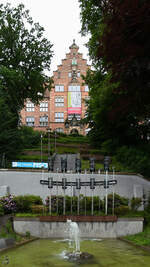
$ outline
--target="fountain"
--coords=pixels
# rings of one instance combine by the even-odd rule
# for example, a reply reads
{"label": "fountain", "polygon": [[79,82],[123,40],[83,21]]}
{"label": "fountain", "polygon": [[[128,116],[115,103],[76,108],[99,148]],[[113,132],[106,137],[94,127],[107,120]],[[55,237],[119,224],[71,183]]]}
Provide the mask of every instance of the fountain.
{"label": "fountain", "polygon": [[70,261],[78,261],[76,262],[86,261],[93,258],[93,255],[86,252],[81,252],[80,249],[80,233],[78,225],[76,222],[72,222],[71,220],[67,219],[68,232],[69,236],[69,248],[73,248],[73,251],[69,252],[67,252],[64,254],[64,258],[69,260]]}

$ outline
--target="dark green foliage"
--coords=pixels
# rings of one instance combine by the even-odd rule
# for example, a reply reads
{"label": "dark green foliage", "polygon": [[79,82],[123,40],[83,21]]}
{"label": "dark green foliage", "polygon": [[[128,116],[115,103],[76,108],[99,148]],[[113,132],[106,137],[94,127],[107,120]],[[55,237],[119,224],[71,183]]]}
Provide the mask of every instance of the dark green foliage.
{"label": "dark green foliage", "polygon": [[144,223],[146,226],[150,226],[150,195],[149,193],[148,202],[147,200],[146,206],[144,212]]}
{"label": "dark green foliage", "polygon": [[122,206],[124,205],[116,207],[114,212],[116,216],[117,215],[118,216],[122,216],[127,215],[130,211],[130,210],[128,206]]}
{"label": "dark green foliage", "polygon": [[32,211],[32,207],[30,206],[35,205],[40,205],[42,204],[42,200],[40,196],[30,195],[22,195],[18,196],[15,196],[14,198],[15,204],[16,202],[17,212],[30,212]]}
{"label": "dark green foliage", "polygon": [[44,28],[39,25],[39,23],[33,23],[32,19],[29,15],[29,11],[25,10],[23,4],[20,4],[18,7],[14,8],[9,4],[5,6],[1,4],[0,23],[1,26],[0,31],[1,40],[0,47],[0,56],[1,64],[0,69],[1,81],[0,85],[1,89],[5,92],[9,106],[11,106],[12,110],[20,111],[20,110],[24,105],[24,101],[28,98],[32,99],[32,101],[37,102],[39,98],[39,92],[43,94],[47,87],[49,88],[50,84],[48,77],[44,74],[44,70],[49,70],[51,61],[52,53],[51,48],[52,46],[48,40],[44,36]]}
{"label": "dark green foliage", "polygon": [[149,64],[150,52],[149,48],[150,44],[150,18],[149,14],[150,4],[149,0],[142,1],[132,0],[128,0],[124,1],[120,0],[79,0],[81,11],[81,20],[82,26],[81,31],[82,35],[91,34],[87,45],[89,49],[89,53],[96,71],[88,73],[85,79],[90,89],[90,99],[88,104],[87,121],[90,125],[91,131],[89,136],[93,143],[99,146],[105,142],[109,141],[111,147],[115,147],[125,145],[132,145],[149,142],[147,138],[150,134],[150,123],[149,119],[150,109],[150,96],[149,83],[150,71]]}
{"label": "dark green foliage", "polygon": [[3,216],[4,214],[4,209],[2,204],[0,204],[0,216]]}
{"label": "dark green foliage", "polygon": [[12,158],[21,148],[21,139],[18,127],[20,124],[20,112],[27,98],[37,104],[39,100],[43,98],[44,90],[50,89],[52,81],[44,73],[45,70],[50,70],[50,66],[52,54],[51,50],[52,46],[50,42],[44,37],[44,28],[37,23],[33,23],[32,19],[29,15],[29,11],[24,10],[24,5],[20,4],[17,8],[13,7],[9,4],[4,5],[0,4],[0,55],[0,131],[0,154],[4,155],[8,158]]}
{"label": "dark green foliage", "polygon": [[17,128],[18,120],[18,115],[17,113],[13,113],[10,106],[8,104],[6,98],[2,95],[1,88],[0,89],[0,156],[1,158],[4,154],[6,158],[7,157],[11,158],[12,154],[14,156],[19,152],[21,148],[20,143],[20,134]]}
{"label": "dark green foliage", "polygon": [[41,137],[41,133],[39,131],[35,131],[32,127],[23,126],[20,128],[20,132],[22,145],[23,148],[31,148],[38,144],[39,142],[40,144]]}
{"label": "dark green foliage", "polygon": [[[91,214],[92,208],[92,197],[88,196],[80,195],[79,200],[79,213],[83,215],[85,214],[85,206],[86,208],[86,214]],[[66,201],[65,205],[66,209],[65,207],[66,214],[71,214],[71,202],[72,204],[72,213],[76,215],[78,210],[78,198],[77,196],[73,196],[72,198],[69,196],[65,196],[65,201]],[[63,196],[58,196],[52,195],[51,198],[51,205],[52,205],[51,209],[52,213],[57,214],[57,200],[58,202],[58,214],[61,215],[63,214],[63,203],[64,199]],[[94,213],[95,215],[104,214],[105,212],[105,197],[104,200],[99,199],[99,197],[98,196],[94,196],[93,199],[93,207]],[[115,208],[117,208],[121,206],[125,206],[128,207],[128,199],[124,197],[118,196],[120,195],[115,194]],[[108,213],[111,214],[112,214],[112,194],[108,195]],[[46,206],[49,207],[49,197],[47,197],[46,202]]]}
{"label": "dark green foliage", "polygon": [[135,197],[137,198],[132,198],[131,201],[131,210],[133,211],[137,211],[140,206],[141,206],[142,200],[141,198]]}
{"label": "dark green foliage", "polygon": [[[124,208],[124,206],[128,207],[128,203],[129,201],[128,199],[117,194],[114,194],[114,207],[116,211],[116,208],[123,206]],[[112,214],[113,200],[113,194],[109,194],[108,197],[108,213],[111,214]],[[104,208],[105,206],[105,197],[104,199]]]}
{"label": "dark green foliage", "polygon": [[118,148],[116,152],[116,156],[115,157],[117,161],[122,163],[123,166],[126,166],[126,170],[128,167],[128,170],[138,173],[139,173],[147,177],[149,177],[150,175],[150,170],[149,151],[149,146],[137,147],[130,147],[125,146]]}

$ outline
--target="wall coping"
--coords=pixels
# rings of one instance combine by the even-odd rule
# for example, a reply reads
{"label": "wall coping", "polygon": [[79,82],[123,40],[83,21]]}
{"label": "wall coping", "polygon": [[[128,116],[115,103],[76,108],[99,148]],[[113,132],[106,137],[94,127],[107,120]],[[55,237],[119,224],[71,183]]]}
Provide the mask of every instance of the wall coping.
{"label": "wall coping", "polygon": [[88,216],[80,215],[61,215],[59,216],[48,216],[30,217],[13,217],[13,220],[16,221],[32,221],[49,222],[66,222],[68,218],[69,219],[75,222],[108,222],[127,221],[125,222],[134,221],[144,221],[144,218],[142,217],[134,217],[128,218],[113,216],[98,216],[86,215]]}

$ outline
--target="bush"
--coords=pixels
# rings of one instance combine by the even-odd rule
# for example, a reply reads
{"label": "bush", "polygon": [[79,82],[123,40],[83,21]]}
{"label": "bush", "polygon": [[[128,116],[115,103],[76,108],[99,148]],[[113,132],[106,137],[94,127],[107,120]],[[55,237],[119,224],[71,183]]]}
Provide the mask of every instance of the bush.
{"label": "bush", "polygon": [[[121,206],[128,206],[128,202],[129,202],[128,198],[123,197],[117,194],[114,194],[114,208],[117,208]],[[108,197],[108,213],[111,214],[112,212],[113,198],[113,194],[109,194]],[[104,199],[104,207],[105,205],[105,197]]]}
{"label": "bush", "polygon": [[4,214],[8,214],[16,212],[16,204],[13,196],[12,195],[8,195],[0,198],[1,210],[2,214],[4,211]]}
{"label": "bush", "polygon": [[30,195],[22,195],[14,197],[14,200],[16,204],[17,212],[31,212],[32,210],[32,205],[43,205],[42,200],[40,196]]}
{"label": "bush", "polygon": [[29,148],[33,147],[39,143],[40,142],[41,134],[39,131],[35,131],[32,127],[24,126],[22,126],[20,130],[21,137],[22,143],[23,148]]}
{"label": "bush", "polygon": [[122,206],[124,205],[117,207],[116,206],[115,210],[114,210],[116,215],[125,215],[129,213],[130,211],[129,207],[127,206]]}
{"label": "bush", "polygon": [[0,216],[3,216],[4,214],[4,209],[2,204],[0,204]]}
{"label": "bush", "polygon": [[46,212],[46,207],[43,205],[31,205],[31,206],[32,213],[39,214],[43,214],[41,213]]}
{"label": "bush", "polygon": [[131,207],[132,211],[137,211],[140,206],[141,206],[141,202],[142,202],[141,198],[132,198],[131,201]]}
{"label": "bush", "polygon": [[135,147],[131,147],[123,146],[117,150],[117,155],[116,153],[115,159],[122,164],[125,168],[127,170],[142,174],[143,175],[149,177],[150,173],[150,165],[149,154],[149,150],[148,152],[149,147],[147,145],[147,148],[143,147],[138,147],[140,148]]}

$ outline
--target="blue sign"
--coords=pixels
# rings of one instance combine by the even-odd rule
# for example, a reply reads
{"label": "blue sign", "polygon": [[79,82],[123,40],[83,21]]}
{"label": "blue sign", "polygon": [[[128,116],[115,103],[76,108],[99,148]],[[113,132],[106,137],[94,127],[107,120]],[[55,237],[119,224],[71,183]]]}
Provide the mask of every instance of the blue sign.
{"label": "blue sign", "polygon": [[48,167],[48,163],[45,163],[41,162],[43,163],[35,162],[12,162],[12,167],[27,168],[43,168],[47,169]]}

